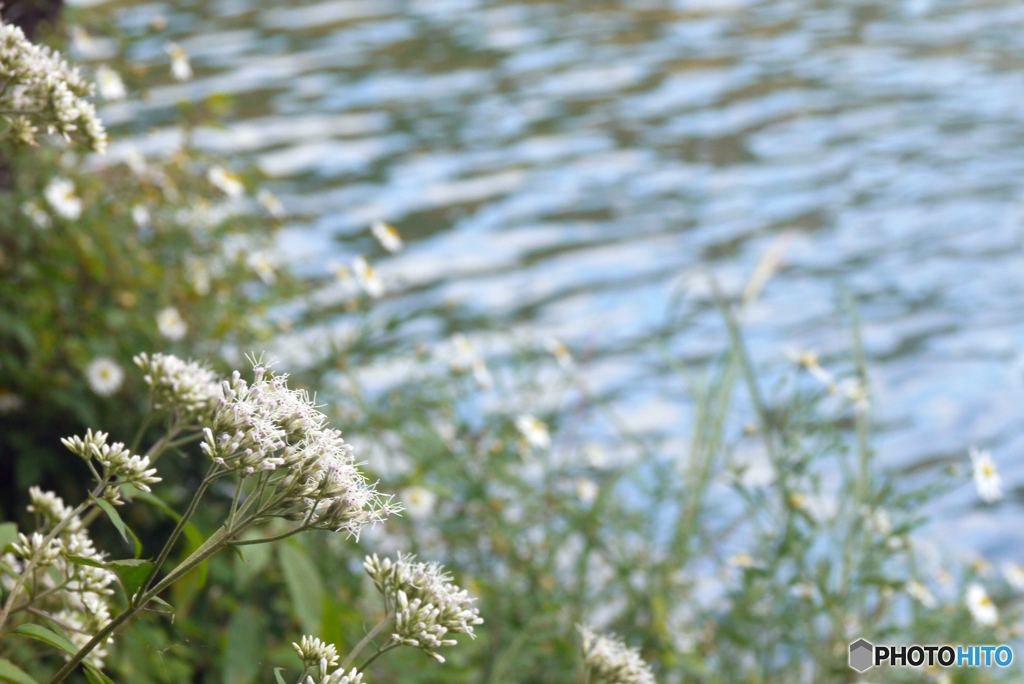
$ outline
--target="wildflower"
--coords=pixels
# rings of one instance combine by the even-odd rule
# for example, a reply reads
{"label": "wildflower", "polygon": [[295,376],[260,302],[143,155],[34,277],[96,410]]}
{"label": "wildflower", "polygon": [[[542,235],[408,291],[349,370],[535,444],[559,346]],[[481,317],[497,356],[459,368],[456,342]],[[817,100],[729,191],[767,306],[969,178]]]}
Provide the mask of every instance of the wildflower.
{"label": "wildflower", "polygon": [[311,636],[303,636],[300,642],[292,644],[299,656],[308,667],[318,664],[321,660],[325,660],[329,666],[337,666],[339,658],[336,647],[332,644],[325,642]]}
{"label": "wildflower", "polygon": [[1017,591],[1024,591],[1024,566],[1014,562],[1007,562],[1002,565],[1003,575],[1007,582]]}
{"label": "wildflower", "polygon": [[786,348],[785,353],[790,360],[804,368],[817,380],[831,392],[837,391],[834,377],[831,373],[820,366],[819,359],[817,352],[809,349],[805,350],[799,350],[791,348]]}
{"label": "wildflower", "polygon": [[401,507],[380,495],[357,466],[350,445],[343,440],[341,432],[327,427],[326,420],[305,391],[289,389],[286,375],[275,375],[258,361],[253,360],[254,381],[248,384],[237,371],[220,387],[223,397],[219,399],[201,447],[212,461],[242,477],[280,470],[285,474],[275,479],[275,498],[263,505],[263,519],[278,517],[301,520],[305,528],[345,531],[356,537],[365,524],[384,520],[390,513],[399,512]]}
{"label": "wildflower", "polygon": [[86,369],[86,377],[91,389],[98,395],[103,397],[110,396],[118,391],[123,383],[124,371],[118,364],[108,357],[98,357],[89,363]]}
{"label": "wildflower", "polygon": [[969,453],[973,466],[973,477],[979,495],[984,502],[992,503],[1002,498],[1001,479],[997,471],[989,450],[981,450],[971,447]]}
{"label": "wildflower", "polygon": [[978,625],[987,626],[992,626],[996,624],[998,620],[998,612],[996,607],[981,584],[973,583],[967,587],[966,602],[972,617]]}
{"label": "wildflower", "polygon": [[353,259],[353,272],[357,282],[368,295],[373,298],[378,298],[382,296],[384,292],[383,282],[377,273],[369,264],[365,258],[360,256]]}
{"label": "wildflower", "polygon": [[376,555],[366,558],[363,566],[384,598],[386,611],[395,613],[395,631],[392,635],[392,641],[419,648],[442,664],[445,660],[437,651],[438,647],[455,645],[456,641],[444,638],[448,631],[467,634],[474,638],[473,626],[484,623],[477,609],[469,607],[473,601],[466,591],[451,583],[451,578],[438,563],[417,563],[414,556],[400,554],[398,560],[393,562],[387,557],[381,562]]}
{"label": "wildflower", "polygon": [[205,260],[187,254],[185,261],[185,277],[196,293],[202,296],[209,294],[211,287],[210,273]]}
{"label": "wildflower", "polygon": [[187,332],[188,326],[176,308],[172,306],[164,309],[159,312],[157,316],[157,323],[158,329],[163,336],[172,341],[176,341],[182,339]]}
{"label": "wildflower", "polygon": [[165,49],[171,59],[171,72],[174,78],[179,81],[186,81],[190,79],[193,74],[189,58],[185,50],[175,43],[169,43]]}
{"label": "wildflower", "polygon": [[107,484],[103,498],[114,504],[121,504],[120,495],[120,487],[125,484],[130,484],[136,488],[146,492],[150,491],[149,485],[159,482],[161,478],[155,476],[156,470],[149,467],[150,462],[148,457],[133,456],[123,443],[118,442],[107,444],[108,433],[88,431],[84,437],[62,438],[61,442],[71,451],[87,462],[96,461],[102,468],[98,480]]}
{"label": "wildflower", "polygon": [[22,206],[22,213],[29,218],[36,228],[42,230],[49,229],[52,225],[52,221],[49,215],[40,206],[36,201],[26,201]]}
{"label": "wildflower", "polygon": [[554,357],[561,367],[565,370],[571,370],[574,365],[574,360],[566,345],[559,340],[554,338],[548,338],[545,342],[545,347]]}
{"label": "wildflower", "polygon": [[261,188],[258,192],[256,198],[259,204],[264,207],[271,216],[280,217],[286,213],[283,204],[274,194],[267,190]]}
{"label": "wildflower", "polygon": [[111,101],[124,100],[127,96],[127,91],[123,82],[120,76],[117,72],[105,65],[100,65],[96,71],[96,75],[98,91],[101,97],[106,100]]}
{"label": "wildflower", "polygon": [[749,553],[743,552],[739,552],[730,556],[727,561],[729,565],[744,569],[755,569],[763,567],[763,564],[755,560]]}
{"label": "wildflower", "polygon": [[414,519],[422,519],[430,515],[433,511],[437,498],[436,494],[426,488],[418,486],[411,486],[401,491],[401,499],[407,513]]}
{"label": "wildflower", "polygon": [[923,584],[917,581],[911,580],[905,586],[905,590],[909,596],[920,602],[925,608],[932,609],[939,604],[928,588]]}
{"label": "wildflower", "polygon": [[5,415],[19,410],[24,407],[24,401],[18,394],[6,389],[0,389],[0,415]]}
{"label": "wildflower", "polygon": [[273,263],[266,252],[260,251],[251,253],[247,258],[247,264],[265,284],[270,285],[276,281],[276,275]]}
{"label": "wildflower", "polygon": [[541,449],[549,448],[551,444],[551,440],[547,425],[542,421],[531,415],[527,414],[522,414],[516,418],[516,426],[527,442],[530,446]]}
{"label": "wildflower", "polygon": [[403,241],[395,228],[388,224],[378,220],[373,222],[371,227],[371,231],[374,236],[387,251],[393,253],[398,252],[403,247]]}
{"label": "wildflower", "polygon": [[207,177],[208,181],[231,198],[237,198],[242,196],[245,192],[245,187],[241,180],[238,176],[227,171],[222,166],[212,166],[207,173]]}
{"label": "wildflower", "polygon": [[74,221],[80,217],[82,210],[82,200],[76,196],[74,181],[60,177],[53,177],[44,190],[44,197],[56,213],[64,218]]}
{"label": "wildflower", "polygon": [[614,635],[606,636],[597,634],[585,625],[578,625],[581,634],[584,665],[588,671],[588,681],[602,680],[612,684],[654,684],[655,680],[652,669],[641,657],[638,649],[630,648]]}
{"label": "wildflower", "polygon": [[186,362],[175,356],[158,353],[151,355],[143,353],[134,357],[133,361],[144,373],[143,379],[151,387],[154,407],[158,409],[172,408],[184,416],[208,416],[223,396],[221,382],[215,373],[203,364],[192,361]]}
{"label": "wildflower", "polygon": [[28,42],[21,28],[0,21],[0,73],[4,74],[6,85],[0,95],[0,116],[11,132],[10,139],[32,146],[36,129],[32,121],[42,123],[49,133],[58,133],[68,141],[74,136],[81,138],[83,143],[95,151],[102,153],[106,150],[107,136],[92,104],[84,99],[94,93],[94,86],[85,80],[77,69],[70,68],[57,51]]}
{"label": "wildflower", "polygon": [[147,206],[140,204],[132,206],[131,214],[133,221],[139,229],[149,228],[151,222],[151,216]]}

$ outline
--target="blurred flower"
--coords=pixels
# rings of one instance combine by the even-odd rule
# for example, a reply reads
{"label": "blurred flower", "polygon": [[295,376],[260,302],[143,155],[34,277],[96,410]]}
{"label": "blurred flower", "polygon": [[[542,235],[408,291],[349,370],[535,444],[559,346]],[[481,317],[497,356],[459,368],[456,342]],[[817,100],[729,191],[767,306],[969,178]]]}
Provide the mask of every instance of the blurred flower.
{"label": "blurred flower", "polygon": [[576,482],[576,491],[577,495],[581,501],[588,504],[593,502],[597,498],[599,491],[599,486],[595,481],[589,478],[579,478]]}
{"label": "blurred flower", "polygon": [[614,635],[609,636],[599,635],[583,624],[578,626],[582,638],[582,649],[584,664],[588,671],[586,679],[590,681],[603,681],[609,684],[654,684],[655,680],[651,668],[641,657],[638,649],[630,648]]}
{"label": "blurred flower", "polygon": [[285,214],[285,208],[278,198],[268,190],[261,188],[257,194],[257,201],[271,216],[280,217]]}
{"label": "blurred flower", "polygon": [[270,285],[276,281],[276,275],[273,263],[266,252],[261,251],[250,253],[246,260],[248,265],[258,276],[265,284]]}
{"label": "blurred flower", "polygon": [[172,306],[160,311],[157,316],[157,325],[160,332],[163,336],[172,341],[176,341],[182,339],[187,332],[188,326],[176,308]]}
{"label": "blurred flower", "polygon": [[939,604],[928,588],[920,582],[912,580],[905,585],[905,590],[907,594],[921,603],[925,608],[932,609]]}
{"label": "blurred flower", "polygon": [[532,447],[543,449],[549,448],[551,444],[550,434],[547,426],[544,422],[529,414],[522,414],[516,418],[516,425],[521,434]]}
{"label": "blurred flower", "polygon": [[437,498],[436,494],[426,488],[419,486],[411,486],[406,488],[400,493],[400,497],[405,509],[413,519],[423,519],[430,515],[433,511]]}
{"label": "blurred flower", "polygon": [[37,202],[33,201],[26,201],[22,206],[22,213],[29,218],[35,227],[41,230],[49,229],[52,225],[52,221],[49,215],[41,208]]}
{"label": "blurred flower", "polygon": [[378,298],[382,296],[384,292],[383,282],[364,257],[360,256],[353,259],[353,273],[357,282],[364,291],[372,298]]}
{"label": "blurred flower", "polygon": [[245,187],[239,177],[227,171],[222,167],[218,165],[210,168],[207,174],[207,179],[215,186],[231,198],[237,198],[241,196],[245,193]]}
{"label": "blurred flower", "polygon": [[973,583],[967,587],[966,602],[968,608],[975,622],[983,626],[992,626],[996,624],[998,620],[998,612],[996,607],[981,584]]}
{"label": "blurred flower", "polygon": [[571,370],[575,364],[571,354],[566,346],[560,340],[553,338],[547,338],[544,343],[546,349],[551,353],[562,368],[566,370]]}
{"label": "blurred flower", "polygon": [[471,371],[479,387],[484,390],[492,389],[494,381],[485,361],[466,336],[461,333],[456,333],[451,339],[455,354],[451,361],[451,367],[454,372],[461,373]]}
{"label": "blurred flower", "polygon": [[173,355],[141,353],[133,358],[134,363],[144,374],[143,379],[151,389],[154,408],[158,409],[169,408],[186,417],[200,416],[205,419],[216,407],[223,396],[221,381],[213,371],[201,363],[193,361],[186,362]]}
{"label": "blurred flower", "polygon": [[185,277],[196,293],[202,296],[209,294],[211,287],[210,273],[205,261],[200,258],[187,255],[185,259]]}
{"label": "blurred flower", "polygon": [[969,453],[973,466],[973,477],[979,495],[984,502],[992,503],[1002,498],[1001,479],[997,471],[989,450],[981,450],[971,447]]}
{"label": "blurred flower", "polygon": [[96,71],[96,76],[98,91],[101,97],[106,100],[111,101],[124,100],[127,96],[126,88],[119,74],[114,70],[105,65],[100,65]]}
{"label": "blurred flower", "polygon": [[749,553],[743,552],[739,552],[730,556],[727,561],[730,566],[746,569],[753,569],[763,567],[763,564],[755,560]]}
{"label": "blurred flower", "polygon": [[82,200],[76,196],[74,181],[60,177],[53,177],[44,190],[44,197],[58,215],[73,221],[78,219],[82,211]]}
{"label": "blurred flower", "polygon": [[179,81],[184,81],[189,80],[192,76],[192,70],[188,55],[185,50],[175,43],[170,43],[165,47],[166,51],[171,58],[171,72],[174,78]]}
{"label": "blurred flower", "polygon": [[584,453],[587,459],[588,464],[593,468],[598,469],[604,468],[607,464],[607,456],[602,446],[599,444],[592,442],[584,446]]}
{"label": "blurred flower", "polygon": [[403,245],[403,241],[395,228],[390,225],[378,220],[373,222],[371,227],[371,231],[374,236],[386,250],[393,253],[399,251]]}
{"label": "blurred flower", "polygon": [[1007,562],[1002,565],[1003,575],[1007,582],[1017,591],[1024,591],[1024,566],[1014,562]]}
{"label": "blurred flower", "polygon": [[147,206],[140,204],[136,204],[131,211],[132,219],[138,228],[146,228],[150,226],[151,222],[151,216]]}
{"label": "blurred flower", "polygon": [[0,389],[0,415],[5,415],[20,410],[24,405],[23,399],[15,393],[6,389]]}
{"label": "blurred flower", "polygon": [[124,371],[115,361],[106,357],[98,357],[88,364],[85,374],[90,387],[97,395],[105,397],[114,394],[122,385],[124,378]]}

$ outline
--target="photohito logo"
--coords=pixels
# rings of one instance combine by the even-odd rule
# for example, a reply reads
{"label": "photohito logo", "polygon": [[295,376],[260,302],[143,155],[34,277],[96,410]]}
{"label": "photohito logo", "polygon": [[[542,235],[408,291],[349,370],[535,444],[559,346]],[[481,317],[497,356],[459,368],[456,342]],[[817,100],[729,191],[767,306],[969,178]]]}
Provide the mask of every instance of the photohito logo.
{"label": "photohito logo", "polygon": [[989,667],[993,666],[1006,667],[1013,662],[1013,651],[1009,646],[977,645],[914,645],[908,646],[874,645],[864,639],[858,639],[849,645],[849,667],[861,673],[875,666],[885,664],[895,667],[917,667],[922,665],[948,667]]}

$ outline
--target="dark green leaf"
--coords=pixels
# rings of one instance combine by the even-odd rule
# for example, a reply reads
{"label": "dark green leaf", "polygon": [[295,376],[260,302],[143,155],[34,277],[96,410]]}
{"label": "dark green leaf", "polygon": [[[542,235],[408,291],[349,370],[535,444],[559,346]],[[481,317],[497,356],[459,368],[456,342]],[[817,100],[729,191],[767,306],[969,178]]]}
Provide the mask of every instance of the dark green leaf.
{"label": "dark green leaf", "polygon": [[124,540],[128,543],[130,535],[135,545],[135,554],[137,559],[141,554],[142,548],[141,543],[137,537],[123,521],[116,509],[108,502],[102,499],[98,499],[94,497],[90,497],[107,515]]}
{"label": "dark green leaf", "polygon": [[35,624],[24,624],[9,633],[25,636],[42,641],[70,655],[74,655],[79,650],[70,641],[63,636],[52,631]]}
{"label": "dark green leaf", "polygon": [[306,633],[313,634],[319,633],[321,627],[323,603],[323,584],[318,572],[304,549],[296,543],[282,544],[278,547],[281,566],[293,605],[295,614]]}
{"label": "dark green leaf", "polygon": [[152,597],[149,602],[158,604],[165,607],[172,617],[172,624],[174,617],[174,609],[172,605],[164,600],[158,597]]}
{"label": "dark green leaf", "polygon": [[263,614],[248,606],[245,606],[235,612],[228,627],[227,636],[227,644],[224,656],[222,681],[226,684],[251,684],[259,673],[261,656],[264,646],[265,618]]}
{"label": "dark green leaf", "polygon": [[65,558],[69,561],[76,564],[102,568],[107,568],[106,564],[97,560],[74,555],[66,554]]}
{"label": "dark green leaf", "polygon": [[133,598],[153,571],[154,565],[151,561],[135,559],[133,560],[121,560],[108,562],[106,567],[116,574],[124,589],[129,601]]}
{"label": "dark green leaf", "polygon": [[11,684],[39,684],[34,679],[15,665],[4,659],[0,659],[0,681],[7,682]]}

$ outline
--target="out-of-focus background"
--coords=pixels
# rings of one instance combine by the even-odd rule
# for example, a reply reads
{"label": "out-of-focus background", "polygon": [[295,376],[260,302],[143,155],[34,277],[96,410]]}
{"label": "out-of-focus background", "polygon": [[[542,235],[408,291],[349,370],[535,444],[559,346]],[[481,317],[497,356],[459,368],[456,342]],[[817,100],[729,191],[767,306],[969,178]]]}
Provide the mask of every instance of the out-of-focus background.
{"label": "out-of-focus background", "polygon": [[[760,363],[781,363],[785,345],[841,353],[849,338],[836,327],[837,284],[845,285],[859,302],[881,426],[880,458],[904,467],[959,457],[970,442],[992,447],[1007,479],[1018,484],[1024,339],[1024,219],[1020,181],[1024,167],[1024,69],[1019,57],[1024,8],[1013,2],[847,2],[704,0],[613,2],[490,2],[470,0],[281,2],[222,1],[105,4],[125,38],[124,57],[154,67],[166,61],[162,38],[139,36],[156,16],[166,17],[168,34],[190,54],[196,78],[171,86],[161,70],[144,99],[101,109],[107,125],[131,132],[112,149],[170,150],[181,140],[174,118],[178,103],[223,94],[233,98],[224,129],[197,131],[194,144],[219,153],[242,155],[257,164],[288,211],[296,213],[279,240],[280,250],[304,272],[326,274],[358,253],[376,249],[389,296],[379,309],[408,316],[398,334],[412,340],[433,341],[453,330],[478,330],[499,349],[518,335],[559,338],[582,355],[593,390],[614,395],[633,428],[682,437],[684,413],[648,342],[661,339],[683,360],[703,359],[722,348],[717,315],[696,272],[708,268],[736,289],[779,236],[788,235],[781,271],[745,320],[753,355]],[[976,519],[966,493],[941,502],[939,514],[949,537],[991,552],[1020,541],[1015,506]],[[408,245],[400,255],[387,258],[365,230],[377,218],[397,226]],[[680,291],[702,310],[683,330],[666,329],[668,300]],[[77,43],[79,57],[101,61],[114,46],[100,40]]]}

